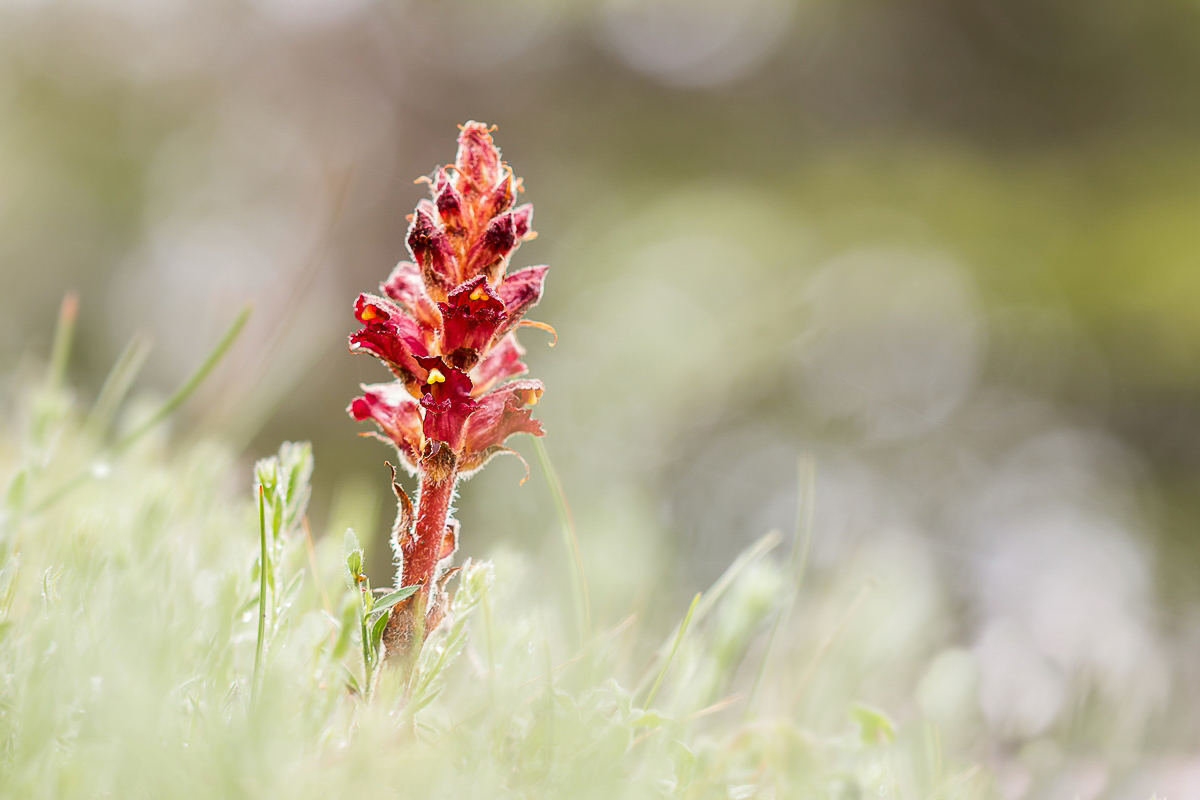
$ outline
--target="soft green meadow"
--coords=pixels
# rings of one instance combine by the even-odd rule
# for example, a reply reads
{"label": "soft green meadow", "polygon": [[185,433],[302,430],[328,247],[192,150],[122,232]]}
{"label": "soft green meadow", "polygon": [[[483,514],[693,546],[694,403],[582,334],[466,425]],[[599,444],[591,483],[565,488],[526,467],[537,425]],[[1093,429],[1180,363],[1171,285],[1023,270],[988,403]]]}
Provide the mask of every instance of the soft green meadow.
{"label": "soft green meadow", "polygon": [[[313,537],[305,513],[314,456],[307,444],[287,443],[249,471],[220,441],[185,442],[160,424],[220,355],[238,325],[184,389],[161,406],[125,401],[140,359],[127,352],[96,402],[87,408],[63,382],[72,316],[67,307],[47,375],[11,384],[0,441],[0,465],[7,480],[0,543],[0,795],[13,798],[644,797],[974,798],[991,796],[991,779],[976,766],[952,763],[933,727],[922,723],[898,730],[885,712],[831,698],[838,723],[822,733],[806,729],[788,708],[823,703],[819,679],[839,627],[810,639],[790,633],[811,532],[806,513],[792,534],[767,533],[679,615],[675,629],[654,630],[636,618],[591,620],[587,593],[607,580],[576,561],[569,523],[564,515],[563,570],[579,569],[574,597],[546,596],[521,553],[501,552],[488,562],[468,562],[458,576],[450,615],[425,641],[411,672],[380,665],[378,620],[397,597],[384,589],[362,594],[363,553],[353,533]],[[811,510],[812,465],[801,465],[802,508]]]}

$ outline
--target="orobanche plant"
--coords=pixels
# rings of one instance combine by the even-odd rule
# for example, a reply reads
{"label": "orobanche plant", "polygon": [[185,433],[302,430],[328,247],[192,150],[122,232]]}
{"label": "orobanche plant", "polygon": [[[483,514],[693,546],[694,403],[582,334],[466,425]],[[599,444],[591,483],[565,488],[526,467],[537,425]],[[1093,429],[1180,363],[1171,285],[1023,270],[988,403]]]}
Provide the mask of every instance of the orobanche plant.
{"label": "orobanche plant", "polygon": [[544,392],[541,381],[517,378],[527,371],[514,330],[520,326],[549,327],[523,318],[541,297],[547,266],[535,266],[508,273],[509,260],[522,241],[531,239],[532,205],[513,206],[522,184],[503,161],[487,126],[471,121],[461,128],[456,160],[427,177],[433,199],[418,202],[406,239],[413,261],[401,261],[380,288],[381,294],[360,294],[354,311],[363,328],[349,338],[351,351],[368,353],[384,363],[396,379],[390,383],[367,385],[347,410],[359,421],[372,419],[381,433],[373,435],[394,446],[402,465],[419,479],[416,507],[393,479],[399,507],[391,539],[396,561],[395,589],[411,591],[391,607],[381,636],[388,657],[410,654],[445,615],[449,600],[444,587],[458,542],[458,523],[450,516],[455,487],[499,453],[512,451],[503,444],[512,433],[543,434],[530,409]]}

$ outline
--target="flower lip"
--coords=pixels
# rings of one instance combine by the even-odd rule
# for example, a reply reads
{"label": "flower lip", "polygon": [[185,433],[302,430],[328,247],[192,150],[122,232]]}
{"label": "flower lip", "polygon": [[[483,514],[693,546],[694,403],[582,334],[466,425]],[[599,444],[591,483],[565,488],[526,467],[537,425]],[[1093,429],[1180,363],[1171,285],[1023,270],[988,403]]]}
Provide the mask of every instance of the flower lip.
{"label": "flower lip", "polygon": [[447,302],[439,304],[443,322],[441,349],[444,357],[451,366],[465,370],[472,368],[490,347],[496,335],[506,321],[505,304],[488,286],[485,276],[480,275],[465,283],[449,294]]}
{"label": "flower lip", "polygon": [[426,438],[444,443],[457,452],[461,445],[463,430],[469,416],[479,408],[479,403],[471,396],[472,382],[465,372],[451,367],[440,357],[417,357],[417,362],[426,372],[427,377],[421,388],[420,404],[424,410],[423,429]]}

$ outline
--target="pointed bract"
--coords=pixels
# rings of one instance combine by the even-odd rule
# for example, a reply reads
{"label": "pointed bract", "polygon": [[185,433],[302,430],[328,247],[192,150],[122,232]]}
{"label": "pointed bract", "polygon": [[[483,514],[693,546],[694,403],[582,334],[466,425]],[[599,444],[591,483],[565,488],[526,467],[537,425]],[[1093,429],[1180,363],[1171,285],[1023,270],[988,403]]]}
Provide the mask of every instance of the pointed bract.
{"label": "pointed bract", "polygon": [[478,408],[467,421],[463,442],[464,465],[472,458],[492,447],[501,444],[511,435],[518,433],[527,433],[537,436],[544,435],[540,424],[532,418],[532,407],[544,392],[544,385],[539,380],[517,380],[506,384],[482,396],[479,401]]}
{"label": "pointed bract", "polygon": [[459,172],[469,183],[476,193],[481,193],[494,186],[498,180],[501,161],[500,152],[495,145],[488,127],[482,123],[471,121],[464,125],[458,139],[458,149],[455,164]]}
{"label": "pointed bract", "polygon": [[444,300],[446,295],[458,282],[458,271],[456,266],[454,249],[444,229],[436,225],[433,216],[434,210],[430,201],[421,201],[415,211],[406,239],[410,252],[421,271],[427,293],[435,300]]}
{"label": "pointed bract", "polygon": [[504,333],[515,327],[527,311],[539,302],[544,288],[545,277],[549,268],[543,265],[526,268],[507,275],[497,287],[496,292],[505,307],[505,322],[499,333]]}

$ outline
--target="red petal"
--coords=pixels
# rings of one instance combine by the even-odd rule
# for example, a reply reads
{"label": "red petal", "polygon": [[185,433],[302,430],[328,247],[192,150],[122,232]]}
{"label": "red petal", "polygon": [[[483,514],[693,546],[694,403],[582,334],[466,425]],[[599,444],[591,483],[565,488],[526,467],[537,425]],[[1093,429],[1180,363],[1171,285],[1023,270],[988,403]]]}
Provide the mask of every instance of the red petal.
{"label": "red petal", "polygon": [[504,385],[482,396],[479,400],[478,409],[467,422],[463,438],[463,457],[468,459],[504,442],[507,437],[516,433],[527,433],[537,436],[544,435],[540,424],[532,419],[530,406],[535,403],[544,391],[543,383],[536,380],[517,380]]}
{"label": "red petal", "polygon": [[403,261],[396,266],[389,277],[381,286],[381,290],[391,299],[412,313],[422,328],[426,329],[427,336],[440,327],[441,323],[437,307],[426,291],[419,269],[414,263]]}
{"label": "red petal", "polygon": [[519,359],[525,352],[516,339],[515,335],[510,333],[499,341],[483,359],[472,370],[469,374],[474,385],[474,392],[477,396],[485,392],[498,382],[523,374],[527,371],[527,366]]}
{"label": "red petal", "polygon": [[427,382],[421,386],[422,395],[420,403],[425,410],[423,425],[424,434],[429,439],[444,443],[457,453],[461,446],[464,427],[469,417],[479,408],[479,404],[471,396],[472,383],[465,373],[448,365],[439,357],[424,357],[418,359],[419,364],[427,373]]}
{"label": "red petal", "polygon": [[446,303],[439,304],[443,322],[441,352],[451,366],[464,370],[472,368],[490,345],[496,332],[505,321],[505,305],[491,290],[487,284],[485,276],[480,275],[452,291]]}
{"label": "red petal", "polygon": [[508,275],[497,287],[496,292],[504,303],[506,319],[500,333],[506,332],[517,325],[523,315],[539,301],[543,291],[545,277],[549,266],[542,265],[525,268]]}
{"label": "red petal", "polygon": [[361,294],[356,303],[356,316],[364,325],[364,329],[350,337],[350,349],[355,352],[366,352],[382,360],[398,378],[408,384],[424,374],[415,360],[415,356],[424,356],[428,352],[416,322],[389,300],[377,296]]}
{"label": "red petal", "polygon": [[363,385],[364,396],[356,398],[347,409],[356,420],[372,419],[384,434],[393,444],[410,469],[415,469],[422,449],[422,422],[418,404],[408,396],[401,384],[390,384]]}
{"label": "red petal", "polygon": [[408,247],[420,269],[427,291],[436,300],[444,299],[446,294],[457,282],[457,272],[453,248],[444,230],[434,223],[434,208],[428,200],[422,200],[418,205],[407,235]]}

